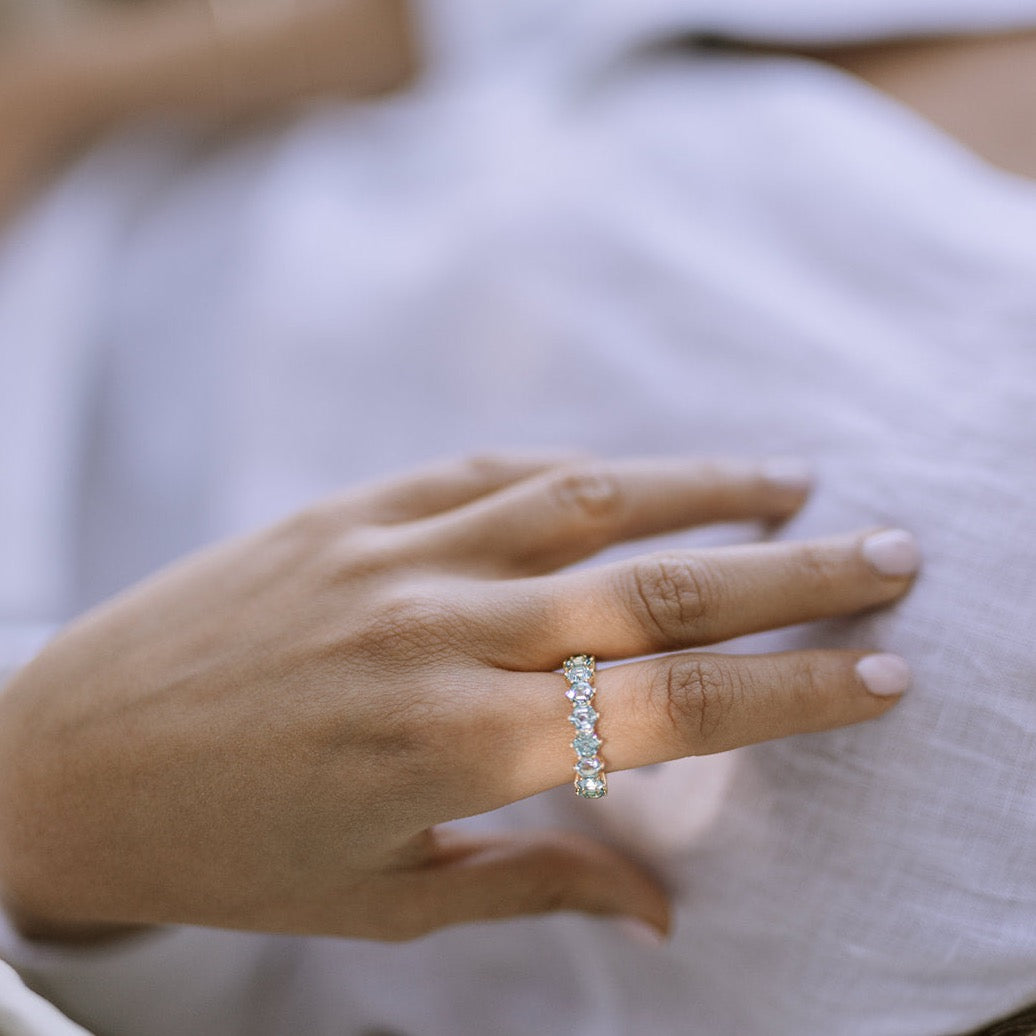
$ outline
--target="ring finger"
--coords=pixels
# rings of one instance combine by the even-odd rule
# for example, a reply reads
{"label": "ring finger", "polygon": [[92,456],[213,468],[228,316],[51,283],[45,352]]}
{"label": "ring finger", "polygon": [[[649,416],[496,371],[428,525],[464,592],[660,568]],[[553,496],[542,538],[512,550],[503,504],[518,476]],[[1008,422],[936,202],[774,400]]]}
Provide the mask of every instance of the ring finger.
{"label": "ring finger", "polygon": [[[909,685],[909,668],[898,656],[846,651],[804,651],[779,654],[740,656],[691,652],[608,668],[599,673],[592,707],[596,713],[597,755],[608,770],[622,770],[687,756],[709,754],[792,734],[820,731],[878,717],[890,708]],[[512,782],[500,790],[502,804],[572,780],[575,757],[572,742],[576,730],[565,721],[571,707],[564,695],[566,685],[559,674],[521,674],[524,722],[512,744],[511,766],[503,770]]]}

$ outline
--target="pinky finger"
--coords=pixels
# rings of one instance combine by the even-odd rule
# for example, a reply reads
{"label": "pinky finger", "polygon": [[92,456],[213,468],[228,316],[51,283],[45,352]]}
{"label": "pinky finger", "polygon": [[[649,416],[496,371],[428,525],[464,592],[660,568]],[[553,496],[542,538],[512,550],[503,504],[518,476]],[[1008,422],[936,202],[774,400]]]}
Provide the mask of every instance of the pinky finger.
{"label": "pinky finger", "polygon": [[395,873],[385,879],[393,887],[383,890],[398,914],[393,928],[398,939],[412,939],[449,925],[567,911],[634,919],[656,932],[660,940],[669,932],[670,912],[668,897],[656,880],[623,855],[591,839],[565,832],[534,832],[508,836],[470,837],[439,827],[431,832],[432,854],[419,868]]}

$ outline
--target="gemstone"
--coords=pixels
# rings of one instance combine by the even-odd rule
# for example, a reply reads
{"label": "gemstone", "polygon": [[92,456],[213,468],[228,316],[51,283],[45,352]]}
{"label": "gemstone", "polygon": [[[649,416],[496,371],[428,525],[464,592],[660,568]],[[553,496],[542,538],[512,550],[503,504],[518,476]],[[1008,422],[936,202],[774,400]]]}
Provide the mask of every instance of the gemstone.
{"label": "gemstone", "polygon": [[585,703],[591,700],[595,692],[594,688],[589,683],[583,682],[577,682],[572,685],[566,693],[566,697],[573,702]]}
{"label": "gemstone", "polygon": [[602,742],[596,733],[578,734],[573,741],[572,746],[577,753],[582,757],[586,757],[595,755]]}
{"label": "gemstone", "polygon": [[589,733],[593,731],[594,725],[598,719],[598,715],[591,705],[577,705],[573,710],[569,720],[579,733]]}
{"label": "gemstone", "polygon": [[603,767],[603,763],[597,756],[580,759],[574,768],[577,773],[582,777],[591,777],[596,775]]}
{"label": "gemstone", "polygon": [[575,782],[575,790],[579,796],[593,799],[603,797],[607,792],[607,782],[604,774],[600,774],[592,777],[578,777]]}
{"label": "gemstone", "polygon": [[573,682],[591,680],[595,669],[595,660],[593,656],[585,655],[575,655],[564,662],[563,670],[566,678]]}
{"label": "gemstone", "polygon": [[582,666],[592,670],[595,663],[594,657],[589,655],[582,654],[573,656],[566,660],[564,668],[566,672],[571,668],[577,666]]}

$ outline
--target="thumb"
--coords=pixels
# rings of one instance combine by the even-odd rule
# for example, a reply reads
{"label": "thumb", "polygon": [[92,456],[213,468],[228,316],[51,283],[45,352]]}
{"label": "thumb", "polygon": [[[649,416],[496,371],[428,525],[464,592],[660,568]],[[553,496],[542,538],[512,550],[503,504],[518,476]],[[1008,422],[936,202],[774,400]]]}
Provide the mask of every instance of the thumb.
{"label": "thumb", "polygon": [[551,831],[487,837],[469,837],[442,827],[427,833],[428,854],[417,869],[395,873],[395,904],[407,917],[402,938],[415,937],[448,925],[565,911],[630,918],[642,921],[664,938],[669,933],[670,913],[668,896],[655,877],[624,856],[598,842],[572,833]]}

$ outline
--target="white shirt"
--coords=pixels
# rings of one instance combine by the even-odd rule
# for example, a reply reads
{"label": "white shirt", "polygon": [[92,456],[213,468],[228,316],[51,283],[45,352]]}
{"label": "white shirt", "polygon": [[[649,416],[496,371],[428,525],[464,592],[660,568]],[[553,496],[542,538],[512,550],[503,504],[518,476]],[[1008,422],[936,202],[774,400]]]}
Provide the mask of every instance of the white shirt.
{"label": "white shirt", "polygon": [[[565,916],[451,930],[404,947],[181,929],[90,952],[27,945],[8,932],[2,950],[28,980],[76,1020],[103,1034],[480,1034],[685,1032],[705,1036],[948,1036],[1036,1001],[1036,793],[1028,771],[1036,741],[1036,561],[1030,544],[1036,488],[1036,187],[990,168],[913,114],[842,73],[807,61],[692,54],[619,59],[625,47],[672,27],[771,31],[771,7],[653,3],[633,20],[627,3],[565,8],[529,3],[430,24],[455,64],[415,97],[359,109],[318,108],[287,130],[197,158],[174,133],[141,129],[77,166],[9,235],[0,262],[0,337],[4,350],[0,604],[12,646],[194,546],[278,516],[343,484],[437,455],[508,446],[575,445],[612,453],[806,454],[819,470],[815,498],[781,535],[798,539],[887,521],[916,531],[927,554],[923,578],[901,606],[869,617],[754,638],[745,648],[847,645],[902,652],[914,664],[917,685],[902,705],[878,722],[612,778],[609,800],[583,804],[562,788],[475,823],[508,827],[560,823],[596,833],[658,868],[675,890],[678,927],[671,946],[652,952],[624,941],[609,923]],[[1036,19],[1029,5],[863,5],[849,14],[802,1],[781,9],[785,31],[816,37]],[[687,544],[755,534],[743,529],[680,537]]]}

